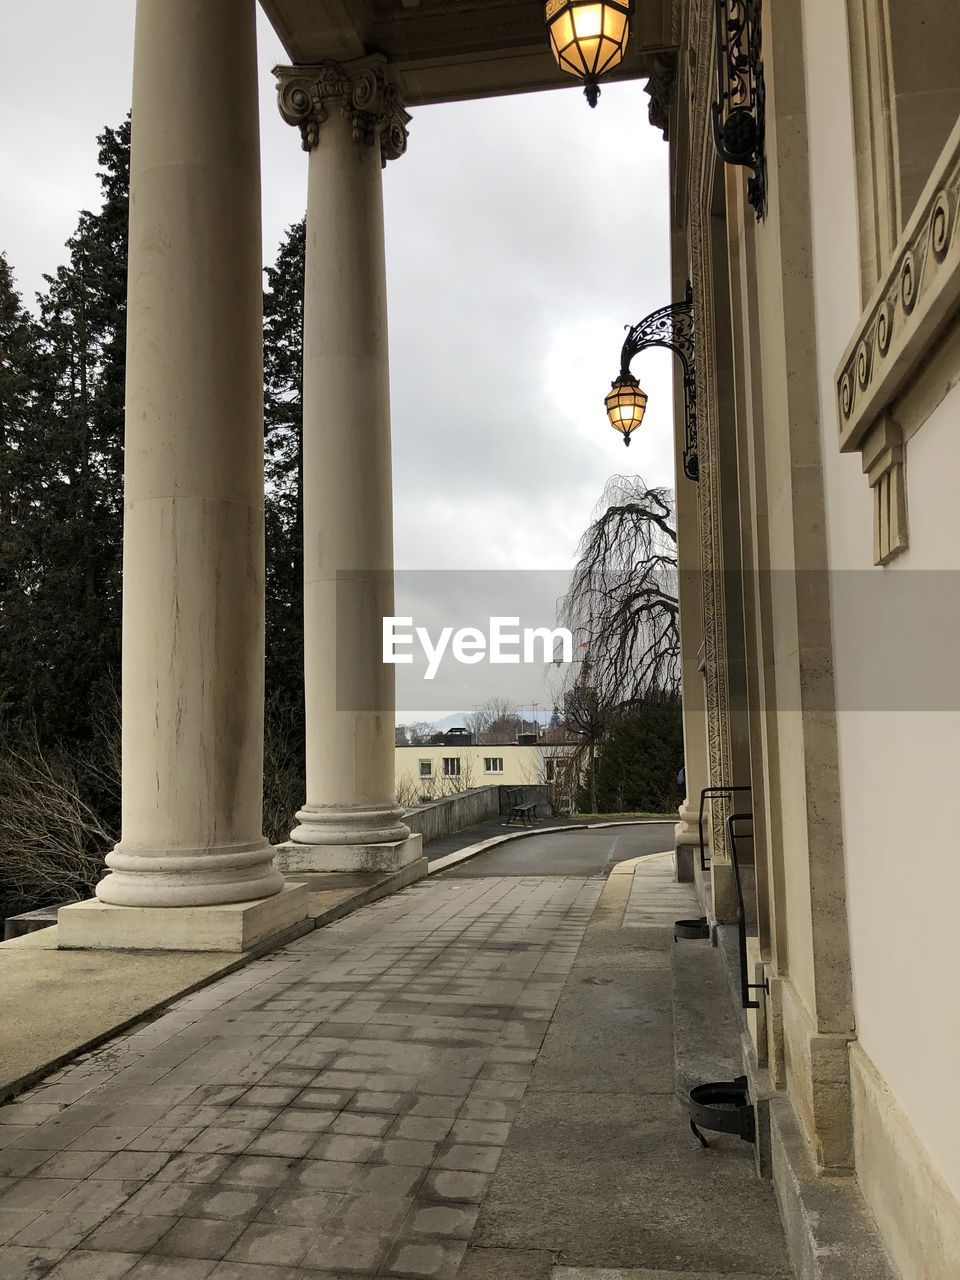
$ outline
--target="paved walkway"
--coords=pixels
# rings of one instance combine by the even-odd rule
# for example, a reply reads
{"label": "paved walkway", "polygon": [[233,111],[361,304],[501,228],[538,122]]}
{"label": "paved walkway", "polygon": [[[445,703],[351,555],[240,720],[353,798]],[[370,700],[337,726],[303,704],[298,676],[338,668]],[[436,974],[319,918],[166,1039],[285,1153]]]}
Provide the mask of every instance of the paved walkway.
{"label": "paved walkway", "polygon": [[[571,977],[595,931],[603,954],[622,932],[634,876],[437,877],[327,927],[177,1003],[168,1014],[77,1062],[0,1111],[0,1280],[47,1276],[52,1280],[335,1280],[374,1275],[428,1280],[496,1276],[498,1280],[609,1280],[621,1272],[572,1271],[567,1267],[662,1264],[664,1238],[678,1258],[688,1237],[701,1239],[695,1264],[711,1253],[701,1231],[666,1230],[656,1184],[664,1161],[699,1159],[672,1096],[648,1102],[642,1129],[623,1097],[597,1087],[598,1070],[617,1081],[642,1047],[645,1022],[653,1034],[643,1071],[663,1072],[673,1050],[662,1041],[662,990],[648,1012],[606,975]],[[729,1220],[760,1196],[763,1229],[753,1223],[740,1250],[719,1249],[726,1280],[744,1256],[764,1278],[787,1276],[767,1192],[746,1173],[749,1155],[713,1168],[734,1173],[724,1198],[710,1188],[707,1221]],[[683,1280],[700,1280],[686,1259]],[[626,1051],[616,1021],[629,1028]],[[636,1280],[662,1276],[642,1269]]]}
{"label": "paved walkway", "polygon": [[[487,877],[492,875],[515,876],[542,875],[587,877],[607,874],[618,862],[641,855],[661,852],[672,847],[674,823],[652,823],[643,825],[622,825],[586,830],[547,833],[510,840],[448,870],[445,875]],[[426,849],[433,860],[433,844]],[[477,834],[473,842],[487,838]]]}
{"label": "paved walkway", "polygon": [[[596,838],[603,840],[627,833],[649,833],[651,851],[661,851],[672,847],[675,821],[672,817],[661,820],[651,819],[634,822],[625,819],[601,828],[592,829],[584,822],[560,816],[543,819],[533,828],[517,823],[508,823],[504,817],[492,818],[424,845],[424,852],[430,862],[492,838],[519,836],[504,843],[502,850],[519,853],[528,848],[545,850],[548,842],[554,843],[550,832],[539,832],[538,827],[562,828],[562,833],[557,836],[555,848],[572,839],[574,843],[563,846],[571,851],[577,848],[588,850],[592,847],[588,842]],[[562,873],[589,875],[603,868],[594,864],[595,860],[587,852],[585,864],[574,873],[563,867]],[[532,846],[527,843],[534,833],[537,837]],[[579,830],[581,839],[567,833]],[[492,868],[485,874],[495,874]]]}

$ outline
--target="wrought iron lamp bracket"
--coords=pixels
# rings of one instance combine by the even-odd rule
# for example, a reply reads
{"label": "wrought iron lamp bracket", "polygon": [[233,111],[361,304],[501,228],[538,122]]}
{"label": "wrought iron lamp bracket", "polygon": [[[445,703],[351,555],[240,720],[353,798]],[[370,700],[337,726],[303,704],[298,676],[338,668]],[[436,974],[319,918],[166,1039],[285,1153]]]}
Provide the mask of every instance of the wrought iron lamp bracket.
{"label": "wrought iron lamp bracket", "polygon": [[753,176],[748,180],[747,197],[759,220],[765,216],[767,179],[765,153],[765,80],[761,53],[762,45],[761,0],[716,0],[717,96],[712,109],[713,130],[717,152],[723,162],[750,168]]}
{"label": "wrought iron lamp bracket", "polygon": [[653,312],[638,324],[629,328],[621,353],[621,377],[630,375],[630,362],[642,351],[651,347],[664,347],[674,352],[680,362],[684,397],[685,429],[682,463],[685,476],[692,481],[699,481],[697,433],[696,360],[692,287],[688,281],[684,301],[668,305]]}

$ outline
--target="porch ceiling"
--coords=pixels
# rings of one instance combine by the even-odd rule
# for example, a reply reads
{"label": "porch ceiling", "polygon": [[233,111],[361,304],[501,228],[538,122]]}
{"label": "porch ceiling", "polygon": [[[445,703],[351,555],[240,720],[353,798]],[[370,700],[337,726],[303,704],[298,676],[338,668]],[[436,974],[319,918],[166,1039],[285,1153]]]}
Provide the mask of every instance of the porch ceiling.
{"label": "porch ceiling", "polygon": [[[559,71],[550,53],[543,20],[543,0],[259,0],[293,63],[315,63],[327,59],[344,61],[380,51],[391,61],[409,106],[572,85],[576,81]],[[631,45],[626,59],[612,78],[628,79],[647,75],[652,53],[673,46],[671,17],[674,0],[638,0],[631,26]]]}

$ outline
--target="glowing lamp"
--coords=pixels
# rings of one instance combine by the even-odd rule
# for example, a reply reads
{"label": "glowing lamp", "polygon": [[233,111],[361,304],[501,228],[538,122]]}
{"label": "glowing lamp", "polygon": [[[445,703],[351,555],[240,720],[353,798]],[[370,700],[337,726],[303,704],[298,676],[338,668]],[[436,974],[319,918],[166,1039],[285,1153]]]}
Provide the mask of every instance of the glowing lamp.
{"label": "glowing lamp", "polygon": [[629,446],[631,433],[641,425],[648,400],[647,394],[641,389],[638,382],[629,374],[622,373],[613,383],[611,389],[605,399],[605,404],[608,417],[613,428],[623,434],[625,446]]}
{"label": "glowing lamp", "polygon": [[615,68],[622,60],[626,51],[632,0],[545,0],[545,19],[553,54],[560,68],[584,82],[586,96],[591,107],[595,107],[600,94],[599,77]]}

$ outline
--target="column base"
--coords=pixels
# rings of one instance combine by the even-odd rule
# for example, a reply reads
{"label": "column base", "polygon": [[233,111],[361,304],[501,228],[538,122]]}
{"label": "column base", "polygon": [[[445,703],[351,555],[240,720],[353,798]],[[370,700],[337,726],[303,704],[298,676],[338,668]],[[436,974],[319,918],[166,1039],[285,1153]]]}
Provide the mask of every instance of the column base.
{"label": "column base", "polygon": [[422,857],[422,836],[418,833],[397,842],[357,844],[308,844],[290,841],[276,848],[275,866],[286,875],[311,872],[395,872]]}
{"label": "column base", "polygon": [[302,884],[286,884],[279,892],[269,897],[239,903],[172,907],[118,906],[93,899],[63,907],[58,914],[58,949],[213,952],[244,952],[273,937],[279,936],[308,921],[309,899],[307,887]]}
{"label": "column base", "polygon": [[699,843],[698,814],[689,808],[685,799],[678,811],[679,822],[675,826],[675,868],[677,881],[683,883],[694,883],[696,878],[695,861],[699,861]]}
{"label": "column base", "polygon": [[694,883],[695,877],[694,860],[699,857],[699,850],[696,844],[678,842],[675,847],[675,875],[678,883]]}
{"label": "column base", "polygon": [[122,843],[104,858],[110,873],[96,885],[95,896],[106,905],[141,908],[209,906],[261,900],[279,892],[283,885],[282,875],[272,866],[273,849],[263,837],[253,842],[209,848],[160,851],[129,850]]}

